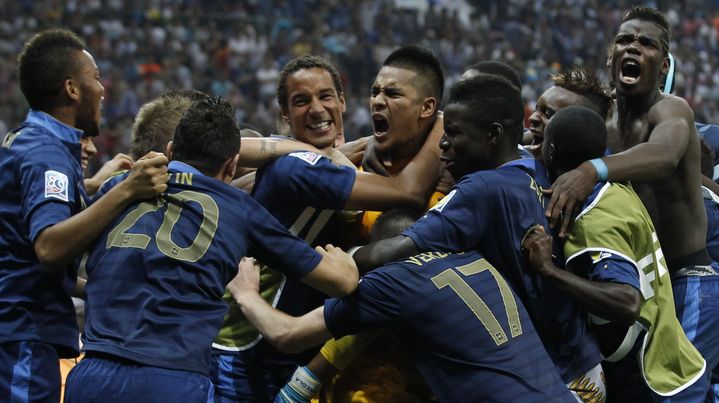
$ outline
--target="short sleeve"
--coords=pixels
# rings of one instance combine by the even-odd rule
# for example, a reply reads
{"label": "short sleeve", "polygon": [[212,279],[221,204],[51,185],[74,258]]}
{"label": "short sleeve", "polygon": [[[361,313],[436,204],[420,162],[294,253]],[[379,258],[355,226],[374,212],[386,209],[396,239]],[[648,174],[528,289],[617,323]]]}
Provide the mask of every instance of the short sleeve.
{"label": "short sleeve", "polygon": [[402,281],[394,275],[402,268],[395,267],[393,271],[392,266],[387,266],[376,271],[369,273],[362,278],[356,291],[347,297],[329,299],[325,301],[324,310],[325,323],[330,331],[336,338],[346,335],[397,324],[403,313],[402,301],[410,302],[414,300],[407,294],[410,290],[402,285]]}
{"label": "short sleeve", "polygon": [[22,214],[26,223],[30,238],[33,242],[37,235],[45,228],[69,218],[73,212],[71,206],[78,204],[81,196],[79,189],[81,179],[79,175],[79,163],[64,149],[60,146],[54,145],[44,145],[34,149],[23,157],[20,167],[20,171],[22,191]]}
{"label": "short sleeve", "polygon": [[248,226],[250,232],[249,236],[250,244],[249,255],[259,259],[284,274],[296,279],[304,278],[317,266],[322,259],[321,255],[301,239],[293,235],[256,201],[249,196],[245,198],[248,204],[246,208],[251,212],[248,217],[251,221]]}
{"label": "short sleeve", "polygon": [[279,190],[285,200],[301,200],[305,205],[321,209],[341,210],[349,198],[356,176],[356,172],[353,168],[345,166],[337,166],[327,158],[318,154],[309,152],[295,152],[280,158],[265,168],[260,181],[272,180],[273,183],[262,183],[269,190]]}
{"label": "short sleeve", "polygon": [[487,185],[480,177],[466,178],[456,186],[437,204],[424,216],[401,234],[412,239],[420,251],[429,251],[438,250],[455,252],[476,249],[488,226],[493,202],[482,189]]}
{"label": "short sleeve", "polygon": [[588,273],[588,279],[592,281],[603,282],[607,282],[630,285],[641,292],[639,276],[636,266],[631,262],[620,256],[614,255],[608,252],[594,252],[596,253],[587,252],[588,257],[591,261],[591,267]]}

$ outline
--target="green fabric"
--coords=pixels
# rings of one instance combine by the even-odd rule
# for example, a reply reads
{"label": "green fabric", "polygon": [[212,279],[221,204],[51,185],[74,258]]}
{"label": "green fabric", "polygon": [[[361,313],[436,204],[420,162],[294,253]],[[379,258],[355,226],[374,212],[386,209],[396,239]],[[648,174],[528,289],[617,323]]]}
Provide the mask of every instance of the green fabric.
{"label": "green fabric", "polygon": [[670,277],[654,227],[648,213],[631,186],[618,183],[606,183],[600,192],[579,215],[564,247],[567,262],[585,253],[590,253],[594,263],[601,259],[601,251],[623,256],[634,264],[638,271],[643,301],[638,322],[647,330],[643,343],[641,366],[647,384],[658,394],[671,395],[700,376],[705,371],[705,361],[687,338],[676,316]]}

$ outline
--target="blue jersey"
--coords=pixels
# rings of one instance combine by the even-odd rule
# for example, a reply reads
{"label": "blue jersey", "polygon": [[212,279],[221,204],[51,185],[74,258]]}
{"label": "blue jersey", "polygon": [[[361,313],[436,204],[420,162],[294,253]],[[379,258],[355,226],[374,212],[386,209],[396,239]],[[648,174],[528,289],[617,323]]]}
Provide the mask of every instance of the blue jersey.
{"label": "blue jersey", "polygon": [[[537,160],[522,159],[510,162],[494,170],[480,171],[464,176],[444,199],[416,223],[402,234],[412,239],[420,251],[444,251],[453,252],[477,250],[504,274],[526,307],[533,322],[552,359],[561,370],[563,379],[568,382],[600,363],[599,351],[595,341],[588,332],[585,315],[569,296],[549,282],[532,273],[520,250],[522,238],[533,225],[540,224],[548,228],[544,212],[544,201],[541,189],[550,186],[536,174],[537,167],[543,167]],[[560,257],[562,252],[557,249],[555,255]]]}
{"label": "blue jersey", "polygon": [[36,258],[33,245],[41,230],[65,220],[82,209],[84,197],[83,177],[80,162],[80,141],[83,131],[63,124],[46,113],[31,110],[22,126],[7,135],[0,149],[0,255],[0,343],[14,341],[39,341],[54,345],[61,357],[75,357],[79,352],[77,327],[74,307],[69,294],[75,287],[76,265],[49,275]]}
{"label": "blue jersey", "polygon": [[702,187],[704,204],[707,216],[707,249],[711,257],[715,262],[719,262],[719,196],[712,193],[709,189]]}
{"label": "blue jersey", "polygon": [[365,275],[354,293],[348,297],[327,300],[324,307],[324,316],[327,327],[336,338],[376,328],[389,327],[396,332],[407,346],[419,370],[440,401],[453,402],[576,402],[564,384],[537,335],[524,307],[502,275],[476,252],[457,254],[427,252],[402,261],[388,264]]}
{"label": "blue jersey", "polygon": [[239,260],[247,254],[270,263],[294,279],[305,277],[321,261],[321,256],[304,242],[293,236],[250,196],[200,172],[185,163],[174,161],[169,164],[170,179],[166,194],[154,200],[133,203],[104,232],[90,254],[87,266],[88,270],[86,324],[83,336],[84,350],[107,353],[151,366],[207,373],[212,341],[217,333],[227,308],[222,298],[226,285],[236,273]]}
{"label": "blue jersey", "polygon": [[698,135],[709,145],[709,146],[714,152],[715,156],[713,166],[714,164],[714,173],[712,179],[716,181],[719,180],[719,126],[711,124],[699,123],[695,124]]}

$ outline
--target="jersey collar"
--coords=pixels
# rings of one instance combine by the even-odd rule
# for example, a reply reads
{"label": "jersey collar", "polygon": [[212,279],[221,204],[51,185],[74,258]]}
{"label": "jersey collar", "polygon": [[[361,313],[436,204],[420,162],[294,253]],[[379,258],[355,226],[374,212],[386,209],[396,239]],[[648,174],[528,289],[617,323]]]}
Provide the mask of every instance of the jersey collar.
{"label": "jersey collar", "polygon": [[183,162],[177,160],[173,160],[168,164],[168,169],[176,171],[196,174],[200,175],[204,175],[198,170],[194,167],[190,165]]}
{"label": "jersey collar", "polygon": [[66,124],[58,120],[52,116],[44,112],[30,109],[27,116],[26,121],[29,123],[38,125],[47,129],[54,136],[63,141],[71,143],[79,143],[82,137],[84,132],[81,130]]}
{"label": "jersey collar", "polygon": [[526,170],[533,174],[536,170],[536,165],[538,161],[533,158],[521,158],[514,160],[510,161],[498,167],[497,169],[512,167],[518,167],[522,169]]}

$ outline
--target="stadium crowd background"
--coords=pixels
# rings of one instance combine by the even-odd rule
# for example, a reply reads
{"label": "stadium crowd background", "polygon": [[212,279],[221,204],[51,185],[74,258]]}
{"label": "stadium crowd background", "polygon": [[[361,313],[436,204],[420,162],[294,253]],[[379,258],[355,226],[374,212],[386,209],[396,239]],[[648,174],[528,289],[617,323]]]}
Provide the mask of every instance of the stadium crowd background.
{"label": "stadium crowd background", "polygon": [[[548,75],[575,64],[591,68],[605,76],[606,49],[623,11],[637,1],[555,0],[534,1],[456,0],[322,0],[127,0],[5,0],[0,11],[0,134],[22,123],[28,107],[18,87],[16,57],[24,42],[34,33],[54,26],[66,26],[84,37],[102,72],[105,97],[103,108],[103,135],[95,139],[99,153],[92,163],[91,172],[117,153],[127,151],[132,120],[141,104],[171,89],[195,89],[222,96],[235,105],[238,120],[266,134],[276,132],[277,106],[274,95],[280,68],[293,57],[307,53],[323,55],[336,65],[344,80],[348,109],[345,119],[345,132],[348,140],[372,133],[367,103],[371,82],[382,60],[399,44],[420,43],[433,49],[443,62],[448,88],[459,78],[463,68],[477,61],[495,59],[511,64],[521,75],[527,111],[533,109],[535,100],[549,84]],[[644,2],[665,12],[672,26],[671,49],[679,65],[675,93],[685,98],[695,110],[697,122],[719,123],[719,0],[685,0],[680,2],[656,1]]]}

